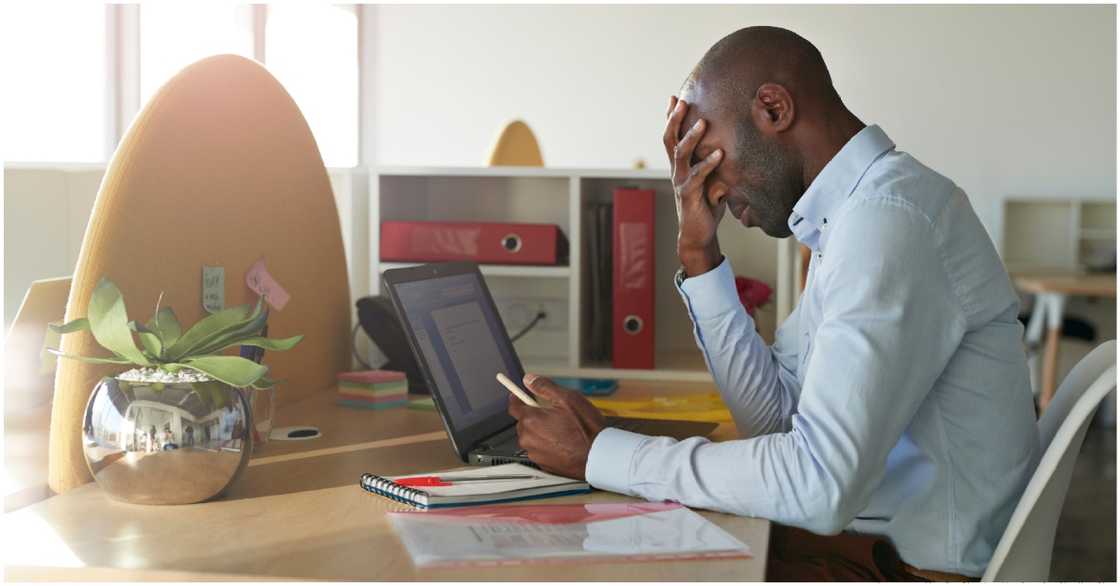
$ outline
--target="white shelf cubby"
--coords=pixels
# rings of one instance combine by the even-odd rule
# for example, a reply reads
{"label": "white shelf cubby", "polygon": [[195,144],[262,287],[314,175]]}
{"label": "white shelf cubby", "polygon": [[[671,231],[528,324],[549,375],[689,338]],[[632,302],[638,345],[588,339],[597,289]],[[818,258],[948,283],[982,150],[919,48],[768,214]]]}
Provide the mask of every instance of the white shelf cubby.
{"label": "white shelf cubby", "polygon": [[[711,380],[693,337],[690,319],[673,285],[673,275],[678,267],[675,251],[677,221],[670,181],[665,170],[554,169],[513,167],[379,167],[370,171],[369,234],[371,267],[369,289],[374,294],[381,292],[380,274],[386,269],[417,264],[379,261],[380,222],[395,220],[418,221],[485,221],[557,224],[570,241],[568,266],[481,265],[481,270],[510,331],[518,331],[535,313],[525,311],[525,304],[550,307],[550,317],[517,342],[517,350],[527,370],[545,375],[688,381]],[[655,228],[655,370],[618,369],[586,359],[588,327],[582,283],[587,276],[583,242],[584,206],[593,201],[610,201],[614,189],[623,186],[650,188],[656,191]],[[779,243],[754,230],[746,231],[731,218],[721,225],[719,239],[737,273],[763,280],[775,288],[775,300],[758,315],[760,332],[771,341],[775,325],[789,312],[795,294],[780,280],[779,269]]]}

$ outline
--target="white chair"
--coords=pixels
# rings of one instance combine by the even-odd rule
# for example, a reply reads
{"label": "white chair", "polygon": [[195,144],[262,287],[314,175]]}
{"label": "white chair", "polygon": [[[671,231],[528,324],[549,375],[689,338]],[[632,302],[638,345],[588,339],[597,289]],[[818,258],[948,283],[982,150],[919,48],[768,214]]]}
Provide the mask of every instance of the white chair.
{"label": "white chair", "polygon": [[1117,386],[1116,371],[1116,340],[1101,344],[1075,366],[1063,382],[1038,423],[1043,453],[1039,465],[1027,486],[1016,508],[983,576],[983,581],[1046,581],[1049,577],[1056,527],[1068,490],[1074,466],[1092,416],[1103,399]]}

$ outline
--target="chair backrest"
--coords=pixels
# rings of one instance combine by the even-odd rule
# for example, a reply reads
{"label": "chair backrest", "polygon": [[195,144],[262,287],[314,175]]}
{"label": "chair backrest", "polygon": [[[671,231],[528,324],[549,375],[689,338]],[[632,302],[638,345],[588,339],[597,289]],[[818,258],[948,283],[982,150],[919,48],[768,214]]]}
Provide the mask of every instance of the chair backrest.
{"label": "chair backrest", "polygon": [[53,391],[55,368],[54,356],[44,357],[42,352],[47,336],[47,325],[53,322],[62,322],[71,285],[71,277],[61,277],[34,281],[29,288],[6,335],[4,354],[4,404],[6,413],[16,409],[34,408],[49,403]]}
{"label": "chair backrest", "polygon": [[1059,429],[1069,416],[1074,405],[1085,391],[1111,366],[1116,365],[1116,340],[1110,340],[1101,344],[1082,359],[1065,378],[1038,422],[1042,451],[1048,448]]}
{"label": "chair backrest", "polygon": [[492,146],[488,161],[488,166],[519,166],[540,167],[544,165],[538,142],[534,134],[527,124],[520,120],[514,120],[507,124],[499,134]]}
{"label": "chair backrest", "polygon": [[1082,360],[1064,380],[1039,423],[1043,455],[1012,516],[983,577],[983,581],[1044,581],[1048,579],[1056,528],[1069,486],[1074,466],[1090,422],[1099,404],[1116,386],[1116,344],[1114,340],[1103,343]]}
{"label": "chair backrest", "polygon": [[[223,267],[225,306],[256,302],[246,282],[246,271],[262,258],[269,272],[291,297],[284,309],[272,311],[268,324],[270,338],[304,334],[302,343],[289,352],[264,354],[272,378],[285,381],[277,390],[278,405],[332,390],[337,372],[349,369],[350,296],[340,222],[329,179],[310,128],[292,98],[269,72],[257,62],[234,55],[219,55],[191,64],[164,84],[137,116],[110,161],[96,199],[77,262],[66,312],[67,321],[84,316],[94,286],[103,275],[112,279],[123,293],[130,319],[148,320],[162,291],[162,306],[171,306],[185,327],[204,315],[201,299],[203,265]],[[123,370],[64,360],[59,363],[51,421],[50,486],[60,493],[91,480],[81,448],[81,420],[90,392],[99,378]],[[64,336],[62,349],[69,354],[105,356],[88,332]]]}

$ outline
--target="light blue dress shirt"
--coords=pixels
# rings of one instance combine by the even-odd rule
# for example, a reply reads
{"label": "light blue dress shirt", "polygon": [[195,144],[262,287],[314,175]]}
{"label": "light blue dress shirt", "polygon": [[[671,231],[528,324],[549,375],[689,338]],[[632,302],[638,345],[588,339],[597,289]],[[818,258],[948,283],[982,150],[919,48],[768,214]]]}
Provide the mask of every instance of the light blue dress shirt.
{"label": "light blue dress shirt", "polygon": [[726,259],[713,271],[684,280],[679,290],[692,318],[696,340],[743,439],[714,443],[700,437],[679,441],[607,428],[594,440],[586,468],[587,481],[601,489],[771,520],[826,535],[846,530],[886,536],[907,563],[925,569],[981,576],[1040,455],[1015,290],[989,238],[960,187],[900,151],[878,126],[869,126],[852,138],[820,173],[794,208],[789,223],[795,237],[812,250],[807,285],[796,309],[778,329],[774,345],[767,347],[737,296],[732,269]]}

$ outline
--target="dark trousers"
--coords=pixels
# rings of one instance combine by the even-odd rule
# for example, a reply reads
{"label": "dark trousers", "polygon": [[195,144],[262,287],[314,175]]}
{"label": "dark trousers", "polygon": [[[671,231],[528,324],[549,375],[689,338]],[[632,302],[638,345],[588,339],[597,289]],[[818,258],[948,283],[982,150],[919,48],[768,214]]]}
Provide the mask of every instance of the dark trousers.
{"label": "dark trousers", "polygon": [[766,575],[767,581],[802,581],[806,582],[839,581],[885,582],[890,581],[969,581],[974,579],[958,575],[919,570],[904,563],[890,543],[881,537],[851,533],[843,533],[833,536],[820,536],[804,530],[776,524],[771,525],[771,533]]}

